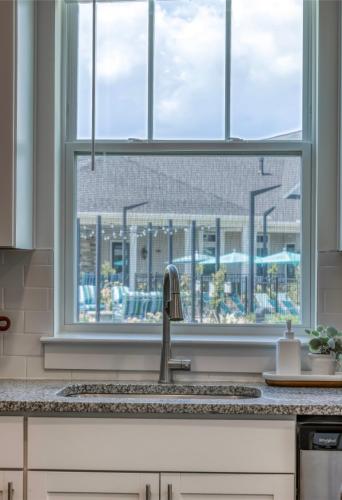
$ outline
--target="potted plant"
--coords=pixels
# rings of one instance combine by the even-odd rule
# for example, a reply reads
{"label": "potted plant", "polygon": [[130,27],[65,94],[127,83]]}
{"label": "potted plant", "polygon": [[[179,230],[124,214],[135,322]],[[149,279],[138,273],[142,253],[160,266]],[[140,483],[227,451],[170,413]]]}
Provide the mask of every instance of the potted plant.
{"label": "potted plant", "polygon": [[336,360],[342,352],[342,332],[331,326],[326,327],[322,326],[318,326],[316,329],[310,330],[305,330],[310,337],[309,344],[309,349],[310,351],[309,356],[311,359],[312,369],[312,373],[316,374],[333,375],[335,372]]}

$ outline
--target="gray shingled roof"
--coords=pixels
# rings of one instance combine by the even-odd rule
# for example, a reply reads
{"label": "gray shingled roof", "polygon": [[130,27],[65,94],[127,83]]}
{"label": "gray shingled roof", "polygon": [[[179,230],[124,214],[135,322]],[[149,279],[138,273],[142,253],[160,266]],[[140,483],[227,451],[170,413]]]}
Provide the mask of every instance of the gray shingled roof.
{"label": "gray shingled roof", "polygon": [[97,158],[95,171],[91,172],[89,156],[79,156],[77,161],[78,177],[78,212],[109,213],[120,213],[125,205],[148,201],[148,204],[134,211],[142,213],[177,213],[187,215],[195,214],[202,215],[248,215],[249,191],[281,183],[280,188],[258,197],[255,210],[260,214],[275,204],[276,210],[271,214],[270,219],[280,221],[295,221],[300,219],[300,200],[289,199],[285,196],[300,183],[300,159],[293,157],[264,157],[264,176],[260,172],[260,157],[194,156],[107,156]]}

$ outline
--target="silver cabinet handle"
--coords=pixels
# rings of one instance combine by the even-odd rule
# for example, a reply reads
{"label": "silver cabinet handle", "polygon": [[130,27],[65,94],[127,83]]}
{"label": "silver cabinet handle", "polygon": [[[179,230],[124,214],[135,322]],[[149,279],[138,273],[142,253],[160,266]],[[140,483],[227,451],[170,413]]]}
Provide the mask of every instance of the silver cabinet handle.
{"label": "silver cabinet handle", "polygon": [[12,482],[8,482],[7,495],[8,500],[13,500],[14,497],[13,496],[14,493],[13,484]]}
{"label": "silver cabinet handle", "polygon": [[145,500],[151,500],[151,488],[150,484],[146,484],[145,493]]}
{"label": "silver cabinet handle", "polygon": [[167,500],[172,500],[173,496],[172,489],[172,484],[168,484],[167,487]]}

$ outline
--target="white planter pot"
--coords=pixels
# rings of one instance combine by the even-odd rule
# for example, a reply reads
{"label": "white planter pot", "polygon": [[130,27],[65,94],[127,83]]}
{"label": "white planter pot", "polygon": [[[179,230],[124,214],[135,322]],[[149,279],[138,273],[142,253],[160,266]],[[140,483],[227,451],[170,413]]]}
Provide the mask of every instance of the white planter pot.
{"label": "white planter pot", "polygon": [[311,361],[312,374],[329,375],[334,375],[335,371],[336,363],[336,358],[331,355],[319,354],[315,354],[309,353],[309,357]]}

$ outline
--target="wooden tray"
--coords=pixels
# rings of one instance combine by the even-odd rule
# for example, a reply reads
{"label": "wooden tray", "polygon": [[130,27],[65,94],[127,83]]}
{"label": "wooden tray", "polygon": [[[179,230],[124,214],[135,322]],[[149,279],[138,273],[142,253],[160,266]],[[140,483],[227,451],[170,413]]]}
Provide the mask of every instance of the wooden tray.
{"label": "wooden tray", "polygon": [[266,383],[271,386],[292,387],[308,387],[331,388],[342,388],[342,371],[334,375],[321,375],[313,374],[309,371],[300,373],[300,375],[279,375],[275,372],[264,372],[263,375]]}

